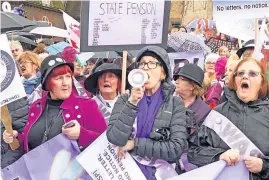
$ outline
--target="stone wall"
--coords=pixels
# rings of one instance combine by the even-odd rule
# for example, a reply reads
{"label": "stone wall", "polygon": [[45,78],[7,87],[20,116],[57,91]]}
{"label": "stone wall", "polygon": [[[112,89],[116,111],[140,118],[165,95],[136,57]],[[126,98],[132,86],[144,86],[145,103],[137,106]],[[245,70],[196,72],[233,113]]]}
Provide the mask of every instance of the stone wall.
{"label": "stone wall", "polygon": [[212,8],[213,8],[212,4],[212,0],[171,0],[171,1],[170,22],[175,21],[180,21],[183,25],[187,25],[193,20],[199,18],[205,18],[212,19]]}

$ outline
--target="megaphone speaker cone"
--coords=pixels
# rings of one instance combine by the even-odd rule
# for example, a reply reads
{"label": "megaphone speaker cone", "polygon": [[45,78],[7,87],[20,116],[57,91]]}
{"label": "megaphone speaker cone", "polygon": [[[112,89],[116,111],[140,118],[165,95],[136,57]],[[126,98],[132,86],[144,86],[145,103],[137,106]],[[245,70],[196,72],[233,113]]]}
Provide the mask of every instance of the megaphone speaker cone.
{"label": "megaphone speaker cone", "polygon": [[138,87],[142,87],[148,79],[148,74],[144,71],[140,69],[135,69],[131,71],[128,76],[128,82],[129,82],[131,86],[136,88]]}

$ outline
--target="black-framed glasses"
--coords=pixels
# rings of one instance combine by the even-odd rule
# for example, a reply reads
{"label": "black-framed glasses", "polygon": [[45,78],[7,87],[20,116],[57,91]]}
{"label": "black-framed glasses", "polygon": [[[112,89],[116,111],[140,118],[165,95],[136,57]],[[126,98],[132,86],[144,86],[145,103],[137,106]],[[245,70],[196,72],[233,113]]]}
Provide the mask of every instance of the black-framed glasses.
{"label": "black-framed glasses", "polygon": [[256,77],[260,75],[262,73],[255,71],[251,70],[247,72],[243,71],[239,71],[235,73],[235,76],[240,77],[244,77],[245,73],[246,75],[247,73],[248,77]]}
{"label": "black-framed glasses", "polygon": [[138,68],[143,69],[146,65],[148,68],[149,69],[153,69],[157,68],[158,65],[161,66],[161,63],[159,62],[150,62],[146,63],[144,62],[141,62],[137,63]]}

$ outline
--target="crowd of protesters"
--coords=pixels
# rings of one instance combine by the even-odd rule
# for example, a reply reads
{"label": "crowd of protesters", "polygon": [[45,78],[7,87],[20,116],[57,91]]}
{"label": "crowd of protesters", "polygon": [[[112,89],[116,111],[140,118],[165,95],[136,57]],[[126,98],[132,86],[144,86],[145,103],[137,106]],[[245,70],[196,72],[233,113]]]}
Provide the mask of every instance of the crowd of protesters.
{"label": "crowd of protesters", "polygon": [[[122,70],[120,65],[103,58],[96,62],[89,60],[87,66],[82,66],[76,60],[77,51],[70,47],[65,48],[63,52],[56,55],[51,55],[44,50],[45,45],[41,44],[33,51],[24,51],[19,41],[10,42],[11,53],[16,62],[27,97],[8,104],[8,108],[13,122],[13,134],[7,133],[2,125],[1,162],[1,168],[6,167],[16,161],[23,155],[61,133],[65,134],[70,140],[77,140],[79,146],[82,151],[105,131],[109,142],[119,147],[119,156],[123,156],[127,151],[134,157],[139,156],[146,159],[158,159],[170,164],[176,164],[175,170],[180,174],[211,163],[220,160],[226,161],[228,165],[236,165],[242,158],[253,179],[262,180],[269,179],[269,120],[268,79],[267,72],[262,63],[252,57],[254,50],[254,41],[250,40],[235,51],[231,51],[225,46],[220,47],[217,54],[211,53],[206,55],[204,61],[204,70],[195,64],[186,64],[175,74],[171,68],[169,57],[166,50],[156,46],[148,46],[140,50],[135,59],[134,68],[142,69],[148,74],[149,78],[142,88],[133,88],[126,82],[127,93],[121,93],[122,75]],[[214,131],[203,124],[212,109],[226,117],[251,140],[264,155],[263,157],[249,156],[242,157],[237,150],[231,149]],[[155,179],[156,167],[136,162],[147,179]],[[110,120],[106,122],[93,97],[98,98],[111,113]],[[206,42],[215,35],[217,39],[226,40],[231,39],[221,32],[217,37],[212,30],[206,30],[202,36]],[[12,152],[7,145],[12,142],[16,137],[21,141],[22,148]],[[29,101],[29,97],[38,87],[42,87],[42,96],[34,102]],[[89,96],[80,96],[76,89],[74,81],[78,81]],[[187,32],[186,27],[181,26],[172,28],[171,32]],[[72,121],[71,127],[67,129],[61,128],[64,124]],[[202,32],[193,32],[200,36]],[[130,70],[134,67],[127,69],[127,76]]]}

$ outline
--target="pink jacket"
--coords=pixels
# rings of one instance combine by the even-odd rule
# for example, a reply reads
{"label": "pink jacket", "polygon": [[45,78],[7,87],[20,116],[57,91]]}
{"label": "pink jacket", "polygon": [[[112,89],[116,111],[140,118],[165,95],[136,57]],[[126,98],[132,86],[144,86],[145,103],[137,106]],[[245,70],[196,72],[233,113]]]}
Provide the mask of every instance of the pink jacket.
{"label": "pink jacket", "polygon": [[220,81],[210,87],[204,96],[205,97],[205,101],[209,104],[214,103],[216,105],[217,105],[221,97],[223,90],[223,82],[221,85]]}
{"label": "pink jacket", "polygon": [[[102,114],[99,110],[97,105],[95,101],[85,97],[77,96],[73,90],[69,98],[64,101],[61,106],[63,119],[66,123],[72,120],[76,120],[80,123],[81,127],[80,132],[80,136],[78,140],[78,144],[80,147],[80,149],[87,147],[90,144],[100,135],[107,129],[107,126],[104,118]],[[47,94],[33,103],[32,103],[29,109],[27,124],[26,125],[23,133],[19,135],[19,139],[24,146],[24,151],[27,152],[29,151],[28,144],[28,134],[33,124],[38,120],[42,113],[46,105],[47,98]]]}

